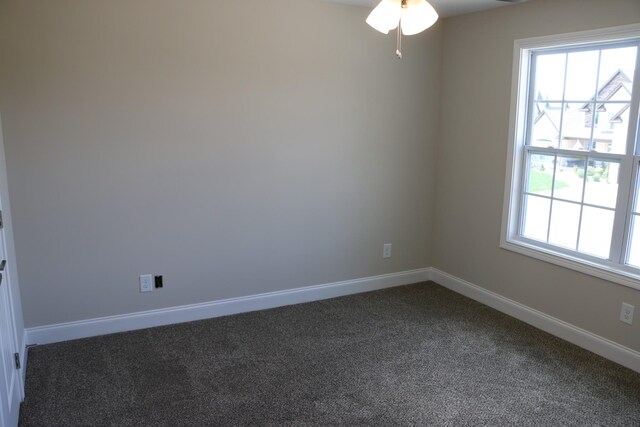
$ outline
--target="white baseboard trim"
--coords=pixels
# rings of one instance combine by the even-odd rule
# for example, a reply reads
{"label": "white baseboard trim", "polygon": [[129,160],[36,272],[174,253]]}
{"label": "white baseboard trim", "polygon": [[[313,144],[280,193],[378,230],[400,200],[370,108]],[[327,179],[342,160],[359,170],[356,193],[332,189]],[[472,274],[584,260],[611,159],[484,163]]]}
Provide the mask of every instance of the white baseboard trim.
{"label": "white baseboard trim", "polygon": [[431,280],[453,291],[468,297],[542,330],[640,373],[640,352],[631,349],[505,297],[435,268],[430,267],[419,269],[358,279],[227,299],[209,302],[78,321],[31,328],[26,329],[21,348],[22,378],[24,383],[28,352],[24,350],[26,345],[45,344],[179,323],[320,300]]}
{"label": "white baseboard trim", "polygon": [[358,279],[247,296],[202,303],[92,319],[28,328],[26,344],[45,344],[114,333],[192,321],[289,305],[337,297],[415,283],[429,280],[431,268],[419,269]]}
{"label": "white baseboard trim", "polygon": [[490,291],[467,281],[444,272],[435,268],[431,268],[430,279],[435,282],[445,287],[504,313],[569,342],[622,365],[640,373],[640,352],[636,351],[534,309]]}

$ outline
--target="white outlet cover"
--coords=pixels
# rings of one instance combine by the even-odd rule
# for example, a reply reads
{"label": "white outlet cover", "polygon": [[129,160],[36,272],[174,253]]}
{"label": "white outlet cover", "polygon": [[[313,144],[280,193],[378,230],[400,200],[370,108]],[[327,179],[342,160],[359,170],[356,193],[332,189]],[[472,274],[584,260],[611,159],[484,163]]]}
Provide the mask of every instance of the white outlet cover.
{"label": "white outlet cover", "polygon": [[391,257],[392,245],[389,243],[383,245],[383,258],[389,258]]}
{"label": "white outlet cover", "polygon": [[620,321],[631,325],[633,321],[633,319],[634,311],[635,307],[631,305],[626,303],[622,303],[620,317]]}
{"label": "white outlet cover", "polygon": [[140,275],[139,280],[140,288],[140,292],[149,292],[153,291],[154,286],[153,285],[153,276],[150,274],[146,274],[144,275]]}

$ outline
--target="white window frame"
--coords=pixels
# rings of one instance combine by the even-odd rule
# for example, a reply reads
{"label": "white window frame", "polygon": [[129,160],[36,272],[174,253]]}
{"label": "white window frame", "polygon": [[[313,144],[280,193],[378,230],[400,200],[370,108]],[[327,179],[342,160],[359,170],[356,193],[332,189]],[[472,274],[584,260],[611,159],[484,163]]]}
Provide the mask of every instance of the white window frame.
{"label": "white window frame", "polygon": [[[516,40],[514,44],[512,91],[504,199],[500,247],[515,252],[629,287],[640,290],[640,269],[629,268],[622,263],[616,263],[583,254],[578,255],[554,246],[540,242],[535,242],[518,235],[523,187],[526,132],[526,126],[530,77],[530,59],[532,51],[553,48],[568,48],[580,45],[628,41],[640,38],[640,23],[622,26],[581,32]],[[629,195],[619,199],[619,204],[616,210],[616,218],[621,209],[628,211],[629,204],[634,202],[632,178],[638,179],[639,147],[635,151],[628,151],[633,163],[625,166],[626,173],[620,177],[620,187],[624,187],[619,193]],[[640,90],[635,90],[631,102],[630,112],[629,135],[634,135],[634,144],[638,137],[638,110],[640,102]],[[640,66],[636,66],[634,81],[634,86],[640,85]],[[637,64],[640,64],[640,48],[637,55]],[[594,157],[605,158],[599,153],[593,153]],[[626,226],[617,222],[614,227]],[[631,143],[626,149],[631,150]]]}

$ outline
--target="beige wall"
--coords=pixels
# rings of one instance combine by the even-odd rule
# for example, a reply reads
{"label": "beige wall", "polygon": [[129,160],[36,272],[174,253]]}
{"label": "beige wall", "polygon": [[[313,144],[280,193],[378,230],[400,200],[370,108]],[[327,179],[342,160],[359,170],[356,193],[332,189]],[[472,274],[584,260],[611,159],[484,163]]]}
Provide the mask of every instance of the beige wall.
{"label": "beige wall", "polygon": [[[640,350],[640,322],[628,327],[617,320],[622,300],[640,307],[640,292],[499,249],[510,100],[513,39],[640,22],[640,3],[636,0],[541,0],[445,20],[424,34],[405,39],[405,60],[394,59],[394,37],[379,35],[362,23],[369,9],[305,0],[222,2],[201,0],[114,0],[0,1],[0,99],[26,327],[186,304],[433,266],[629,347]],[[141,273],[165,274],[165,290],[139,294],[136,277]],[[394,258],[381,260],[382,243],[393,242]]]}
{"label": "beige wall", "polygon": [[438,147],[437,196],[435,206],[435,267],[636,350],[640,350],[640,320],[631,327],[618,321],[621,301],[626,301],[640,308],[640,292],[501,249],[499,245],[504,188],[511,89],[513,42],[517,39],[640,22],[640,2],[636,0],[535,0],[528,3],[445,20],[443,33],[441,136]]}
{"label": "beige wall", "polygon": [[[232,1],[188,0],[109,0],[0,1],[0,98],[26,327],[213,300],[420,268],[432,264],[430,245],[435,175],[435,146],[438,123],[440,32],[438,27],[404,41],[405,60],[395,59],[395,38],[377,33],[363,23],[368,9],[307,0],[254,0]],[[137,281],[140,273],[164,273],[165,289],[140,295]],[[393,243],[393,259],[382,260],[382,244]]]}

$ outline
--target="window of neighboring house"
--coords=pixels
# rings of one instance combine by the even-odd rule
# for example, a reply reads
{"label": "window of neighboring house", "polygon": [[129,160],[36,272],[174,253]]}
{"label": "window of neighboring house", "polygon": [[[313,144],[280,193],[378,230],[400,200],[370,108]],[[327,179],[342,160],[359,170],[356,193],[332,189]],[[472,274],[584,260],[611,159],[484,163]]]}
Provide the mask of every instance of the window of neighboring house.
{"label": "window of neighboring house", "polygon": [[637,140],[640,93],[640,24],[610,29],[516,41],[509,158],[503,224],[502,247],[634,287],[640,289],[640,145]]}

